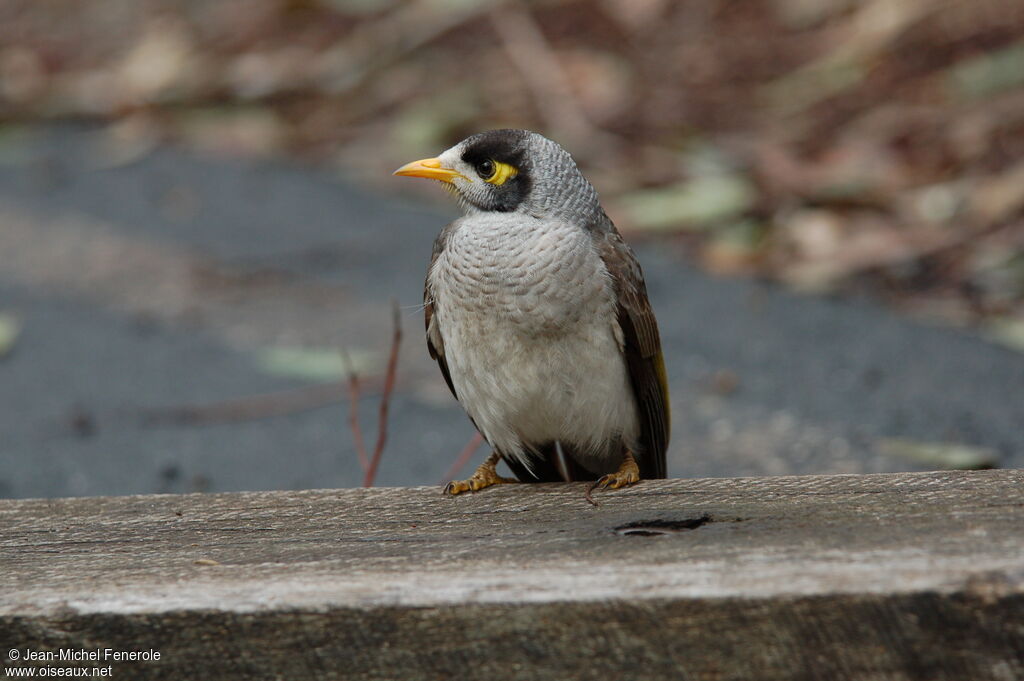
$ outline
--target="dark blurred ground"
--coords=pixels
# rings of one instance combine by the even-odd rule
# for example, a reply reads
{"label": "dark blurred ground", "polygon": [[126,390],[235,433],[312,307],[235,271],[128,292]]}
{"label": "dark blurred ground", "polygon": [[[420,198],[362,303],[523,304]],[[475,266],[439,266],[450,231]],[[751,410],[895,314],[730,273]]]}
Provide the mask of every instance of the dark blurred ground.
{"label": "dark blurred ground", "polygon": [[[434,233],[452,215],[420,208],[338,182],[329,176],[281,164],[207,159],[162,148],[127,166],[96,167],[105,134],[81,129],[38,131],[20,146],[20,164],[0,167],[0,303],[23,328],[0,362],[0,494],[14,497],[352,486],[362,480],[348,427],[344,391],[318,409],[229,420],[208,408],[229,400],[343,379],[336,350],[347,347],[367,381],[363,425],[372,442],[379,381],[391,332],[389,297],[399,298],[406,333],[380,485],[437,483],[473,432],[423,347],[421,311],[422,279]],[[793,295],[773,285],[701,275],[664,248],[644,244],[638,249],[661,325],[672,390],[674,430],[668,472],[674,476],[890,471],[956,466],[1024,466],[1024,407],[1019,398],[1024,379],[1024,356],[957,331],[910,323],[872,304]],[[204,422],[166,420],[182,405],[214,417]]]}
{"label": "dark blurred ground", "polygon": [[[430,241],[452,213],[435,187],[390,179],[390,170],[489,126],[532,127],[559,140],[573,152],[642,258],[665,338],[675,402],[670,475],[750,475],[1024,464],[1024,4],[992,0],[777,0],[673,2],[666,0],[554,0],[530,3],[451,0],[10,1],[0,4],[0,495],[17,496],[336,486],[360,483],[343,399],[276,417],[246,401],[267,391],[281,412],[309,387],[343,379],[338,349],[345,346],[367,383],[363,425],[371,442],[390,329],[389,297],[399,297],[407,331],[381,484],[431,484],[439,479],[472,432],[422,349],[420,300]],[[167,419],[179,405],[195,410],[189,423]],[[421,191],[433,209],[395,201]]]}

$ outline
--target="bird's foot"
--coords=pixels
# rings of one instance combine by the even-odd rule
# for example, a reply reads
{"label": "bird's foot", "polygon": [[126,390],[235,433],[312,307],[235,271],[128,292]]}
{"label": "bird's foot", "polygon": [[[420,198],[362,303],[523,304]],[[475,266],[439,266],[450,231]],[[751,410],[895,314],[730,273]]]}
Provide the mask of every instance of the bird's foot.
{"label": "bird's foot", "polygon": [[444,494],[456,495],[468,491],[475,492],[497,484],[517,483],[518,480],[501,476],[496,472],[496,466],[501,457],[497,453],[493,453],[486,461],[479,466],[469,479],[458,481],[450,481],[443,490]]}
{"label": "bird's foot", "polygon": [[634,458],[631,453],[627,451],[618,469],[613,473],[604,475],[591,485],[585,493],[585,497],[587,501],[596,506],[597,504],[593,499],[591,495],[594,490],[600,488],[616,489],[639,482],[640,479],[639,468]]}

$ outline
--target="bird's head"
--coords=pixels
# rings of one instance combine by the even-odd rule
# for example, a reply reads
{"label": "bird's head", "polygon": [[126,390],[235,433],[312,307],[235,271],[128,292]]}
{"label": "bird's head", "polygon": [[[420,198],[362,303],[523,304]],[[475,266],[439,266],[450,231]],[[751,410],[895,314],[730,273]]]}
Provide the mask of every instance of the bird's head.
{"label": "bird's head", "polygon": [[466,212],[520,212],[542,217],[559,217],[576,221],[593,220],[601,211],[596,192],[580,172],[571,156],[558,144],[536,133],[524,130],[503,129],[488,131],[471,136],[436,157],[413,162],[398,169],[394,174],[440,180],[455,194]]}

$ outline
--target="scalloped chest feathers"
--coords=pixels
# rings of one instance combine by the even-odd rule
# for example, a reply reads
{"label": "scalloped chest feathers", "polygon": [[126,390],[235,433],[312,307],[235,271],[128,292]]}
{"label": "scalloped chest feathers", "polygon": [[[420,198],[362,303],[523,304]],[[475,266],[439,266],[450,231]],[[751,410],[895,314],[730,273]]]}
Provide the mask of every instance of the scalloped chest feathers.
{"label": "scalloped chest feathers", "polygon": [[638,430],[635,406],[621,349],[621,337],[612,282],[586,231],[567,223],[534,219],[518,214],[483,214],[466,217],[452,225],[445,247],[428,276],[435,294],[435,312],[450,373],[460,401],[491,444],[504,454],[519,455],[526,449],[555,440],[574,445],[580,462],[594,470],[604,470],[621,456],[621,445],[634,442]]}

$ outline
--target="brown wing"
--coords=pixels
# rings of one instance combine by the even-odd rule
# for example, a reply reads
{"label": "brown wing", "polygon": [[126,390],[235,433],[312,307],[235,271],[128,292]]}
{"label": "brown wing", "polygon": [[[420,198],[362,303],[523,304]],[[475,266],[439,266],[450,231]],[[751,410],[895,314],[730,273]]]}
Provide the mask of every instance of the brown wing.
{"label": "brown wing", "polygon": [[435,240],[430,264],[424,287],[424,313],[427,347],[431,358],[437,361],[442,374],[450,390],[457,400],[459,399],[453,384],[444,355],[443,341],[434,314],[435,294],[430,284],[430,272],[433,268],[435,262],[447,243],[448,235],[452,226],[448,225],[438,236]]}
{"label": "brown wing", "polygon": [[670,435],[669,393],[666,373],[657,324],[647,296],[646,287],[640,266],[634,254],[615,229],[610,220],[605,217],[606,223],[593,230],[602,259],[613,278],[618,304],[618,321],[623,334],[623,350],[640,418],[640,437],[643,451],[634,453],[640,468],[642,478],[664,478],[666,474],[666,451]]}

